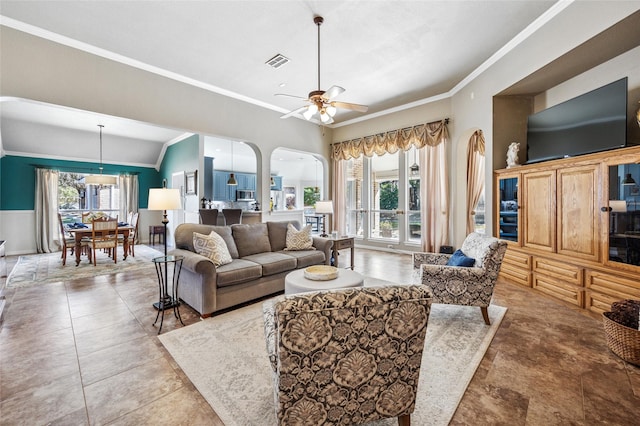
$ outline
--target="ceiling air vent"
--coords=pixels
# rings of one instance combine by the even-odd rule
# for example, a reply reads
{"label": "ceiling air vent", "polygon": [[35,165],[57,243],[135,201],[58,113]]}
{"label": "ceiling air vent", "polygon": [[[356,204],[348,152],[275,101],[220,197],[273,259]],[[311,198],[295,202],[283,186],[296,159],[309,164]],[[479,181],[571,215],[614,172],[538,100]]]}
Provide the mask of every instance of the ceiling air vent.
{"label": "ceiling air vent", "polygon": [[280,54],[278,54],[269,60],[265,63],[275,69],[277,69],[291,61],[289,59],[284,56]]}

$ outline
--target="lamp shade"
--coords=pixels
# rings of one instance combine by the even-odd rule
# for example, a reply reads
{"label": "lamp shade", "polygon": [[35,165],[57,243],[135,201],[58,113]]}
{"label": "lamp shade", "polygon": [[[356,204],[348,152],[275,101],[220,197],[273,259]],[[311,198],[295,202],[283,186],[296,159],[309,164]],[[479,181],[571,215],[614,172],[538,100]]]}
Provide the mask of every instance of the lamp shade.
{"label": "lamp shade", "polygon": [[117,185],[117,176],[109,175],[95,174],[97,175],[89,175],[85,176],[85,184],[98,185]]}
{"label": "lamp shade", "polygon": [[149,188],[148,206],[148,210],[177,210],[182,208],[181,204],[180,193],[179,189],[163,188]]}
{"label": "lamp shade", "polygon": [[330,199],[325,201],[317,201],[315,205],[315,212],[321,214],[333,214],[333,203]]}

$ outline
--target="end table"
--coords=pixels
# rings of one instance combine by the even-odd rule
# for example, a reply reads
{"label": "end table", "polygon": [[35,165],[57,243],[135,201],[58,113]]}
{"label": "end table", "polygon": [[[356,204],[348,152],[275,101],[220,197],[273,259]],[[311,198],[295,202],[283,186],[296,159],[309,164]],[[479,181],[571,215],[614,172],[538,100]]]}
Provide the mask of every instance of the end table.
{"label": "end table", "polygon": [[350,248],[350,261],[351,259],[350,269],[354,270],[355,238],[353,237],[343,236],[341,237],[329,237],[329,239],[333,241],[332,254],[334,261],[332,266],[339,267],[338,260],[339,250],[343,249]]}
{"label": "end table", "polygon": [[[184,325],[179,312],[179,299],[178,294],[179,278],[184,258],[183,256],[175,256],[171,255],[167,256],[163,256],[152,259],[155,266],[158,278],[159,292],[159,302],[152,304],[158,311],[153,325],[155,325],[162,312],[160,326],[158,333],[159,335],[163,327],[164,311],[169,309],[173,309],[174,316]],[[169,295],[168,286],[169,276],[168,265],[173,263],[172,284],[172,293]]]}

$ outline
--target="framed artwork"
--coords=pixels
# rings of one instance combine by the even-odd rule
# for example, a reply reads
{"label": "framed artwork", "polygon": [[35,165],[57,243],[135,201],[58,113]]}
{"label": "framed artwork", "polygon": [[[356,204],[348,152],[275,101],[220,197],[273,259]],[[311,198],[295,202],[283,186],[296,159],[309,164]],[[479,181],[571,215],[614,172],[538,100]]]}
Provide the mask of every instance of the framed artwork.
{"label": "framed artwork", "polygon": [[197,170],[196,170],[192,172],[187,172],[185,175],[185,181],[186,195],[195,195],[197,192]]}
{"label": "framed artwork", "polygon": [[296,187],[286,186],[283,189],[285,197],[286,208],[289,210],[295,209],[296,207]]}

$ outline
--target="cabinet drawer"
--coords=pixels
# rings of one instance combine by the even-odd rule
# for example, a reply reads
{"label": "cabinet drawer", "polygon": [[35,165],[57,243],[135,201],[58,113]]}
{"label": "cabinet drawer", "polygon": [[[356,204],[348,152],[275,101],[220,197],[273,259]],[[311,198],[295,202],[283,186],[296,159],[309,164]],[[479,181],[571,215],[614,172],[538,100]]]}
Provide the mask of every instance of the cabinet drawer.
{"label": "cabinet drawer", "polygon": [[336,240],[335,239],[333,248],[337,250],[345,249],[346,248],[350,248],[354,247],[354,239],[352,238],[347,238],[349,239]]}
{"label": "cabinet drawer", "polygon": [[552,260],[544,258],[533,257],[533,272],[556,278],[570,284],[581,286],[583,285],[583,271],[580,267],[562,262]]}
{"label": "cabinet drawer", "polygon": [[530,272],[519,269],[510,269],[507,265],[503,263],[499,275],[503,279],[508,282],[517,284],[522,285],[527,287],[531,287],[530,276]]}
{"label": "cabinet drawer", "polygon": [[615,297],[605,294],[594,291],[587,290],[585,293],[585,308],[593,312],[600,314],[611,310],[611,304],[621,299],[619,297]]}
{"label": "cabinet drawer", "polygon": [[534,273],[532,279],[533,288],[551,296],[575,305],[579,307],[583,307],[583,287],[561,281],[551,277]]}
{"label": "cabinet drawer", "polygon": [[624,299],[640,299],[640,280],[615,275],[607,272],[587,270],[585,274],[585,285],[589,290],[605,294],[615,298],[614,301]]}
{"label": "cabinet drawer", "polygon": [[507,251],[503,259],[503,264],[507,263],[514,267],[518,267],[523,269],[530,270],[531,262],[531,256],[525,253],[511,249],[507,249]]}

